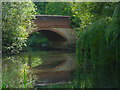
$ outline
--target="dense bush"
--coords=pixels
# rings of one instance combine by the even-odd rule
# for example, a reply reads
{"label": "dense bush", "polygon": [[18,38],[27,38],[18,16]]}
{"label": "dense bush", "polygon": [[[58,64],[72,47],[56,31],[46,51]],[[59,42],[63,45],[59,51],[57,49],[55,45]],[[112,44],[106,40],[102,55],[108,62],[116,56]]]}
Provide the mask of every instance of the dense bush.
{"label": "dense bush", "polygon": [[30,20],[34,18],[35,11],[34,4],[31,2],[3,2],[2,5],[2,43],[3,41],[2,46],[3,46],[2,48],[3,52],[12,52],[10,53],[18,52],[23,49],[21,48],[27,44],[25,43],[28,36],[28,33],[31,31],[33,23],[33,22]]}

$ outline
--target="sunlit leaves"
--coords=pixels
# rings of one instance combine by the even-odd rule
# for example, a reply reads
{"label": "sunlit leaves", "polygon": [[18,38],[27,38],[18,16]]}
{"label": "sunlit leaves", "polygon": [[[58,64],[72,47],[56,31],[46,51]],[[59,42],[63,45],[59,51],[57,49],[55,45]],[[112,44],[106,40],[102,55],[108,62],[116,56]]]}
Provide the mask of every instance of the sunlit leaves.
{"label": "sunlit leaves", "polygon": [[[82,29],[86,27],[86,26],[91,24],[94,19],[93,17],[96,15],[92,13],[92,11],[95,7],[95,4],[97,3],[91,3],[85,2],[79,3],[78,2],[70,4],[72,5],[71,8],[72,6],[72,11],[74,19],[73,23],[74,21],[76,24],[79,23],[79,26],[78,27],[82,28]],[[79,21],[82,21],[80,22],[78,22],[78,21],[79,18]]]}
{"label": "sunlit leaves", "polygon": [[32,63],[31,66],[34,67],[35,67],[39,65],[43,63],[42,62],[41,58],[37,57],[35,58],[34,58]]}
{"label": "sunlit leaves", "polygon": [[28,34],[31,30],[32,29],[31,25],[32,21],[30,20],[34,18],[35,11],[34,4],[31,2],[4,2],[2,6],[2,22],[3,26],[2,24],[3,38],[3,52],[17,52],[21,50],[22,50],[22,48],[25,44],[26,40],[26,36],[27,38]]}
{"label": "sunlit leaves", "polygon": [[50,2],[46,5],[45,12],[46,14],[51,15],[71,15],[71,11],[70,4],[69,2],[61,2],[63,3],[59,2]]}

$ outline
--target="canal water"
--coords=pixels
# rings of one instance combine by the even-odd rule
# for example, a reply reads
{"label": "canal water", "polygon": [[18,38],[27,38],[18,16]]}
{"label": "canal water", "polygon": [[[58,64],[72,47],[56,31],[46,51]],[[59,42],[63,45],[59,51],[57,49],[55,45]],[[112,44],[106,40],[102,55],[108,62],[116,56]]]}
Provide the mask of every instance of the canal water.
{"label": "canal water", "polygon": [[[3,55],[3,70],[6,71],[8,75],[11,75],[11,77],[7,76],[10,78],[14,80],[17,78],[21,77],[20,76],[19,74],[23,72],[23,76],[24,74],[24,70],[26,70],[27,74],[31,74],[35,80],[34,86],[35,85],[44,85],[49,84],[62,83],[71,82],[69,81],[73,80],[73,72],[74,72],[76,67],[75,58],[75,54],[74,52],[58,51],[34,51],[30,52],[21,52],[20,54],[16,55]],[[22,75],[21,76],[22,78]]]}

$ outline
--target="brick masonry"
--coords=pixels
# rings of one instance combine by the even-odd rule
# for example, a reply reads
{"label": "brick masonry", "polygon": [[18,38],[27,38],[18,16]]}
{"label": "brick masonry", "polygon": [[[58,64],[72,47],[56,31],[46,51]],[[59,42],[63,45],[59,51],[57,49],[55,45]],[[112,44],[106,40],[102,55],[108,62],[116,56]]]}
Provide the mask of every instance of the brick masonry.
{"label": "brick masonry", "polygon": [[[46,34],[46,37],[50,37],[47,39],[50,39],[51,43],[51,47],[52,46],[56,48],[65,48],[71,45],[75,45],[76,43],[76,34],[75,30],[72,29],[70,25],[71,22],[70,17],[71,16],[67,16],[51,15],[36,15],[36,19],[34,21],[36,25],[36,29],[34,31],[33,29],[33,33],[35,31],[44,31],[44,33],[45,34]],[[56,33],[56,35],[55,35],[51,33],[47,34],[49,33],[46,33],[45,32],[46,32],[49,31]],[[65,39],[64,40],[62,39],[58,39],[57,41],[57,38],[61,38],[59,37],[62,36],[60,37]],[[55,40],[52,40],[52,38],[56,38]],[[56,37],[53,37],[54,36]]]}

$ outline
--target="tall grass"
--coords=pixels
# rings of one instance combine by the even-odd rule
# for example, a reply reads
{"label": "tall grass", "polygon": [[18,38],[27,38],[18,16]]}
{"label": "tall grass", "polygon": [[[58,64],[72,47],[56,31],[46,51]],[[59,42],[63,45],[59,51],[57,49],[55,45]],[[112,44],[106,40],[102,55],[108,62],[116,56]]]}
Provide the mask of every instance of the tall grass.
{"label": "tall grass", "polygon": [[[19,77],[13,78],[11,77],[15,77],[14,74],[15,73],[11,73],[9,76],[8,73],[4,73],[3,76],[2,88],[33,88],[34,86],[33,87],[35,80],[32,80],[33,77],[28,77],[28,76],[25,70],[24,69],[23,77]],[[30,78],[31,78],[31,79],[30,80]],[[13,80],[12,81],[12,79],[13,79]]]}
{"label": "tall grass", "polygon": [[[14,64],[15,69],[12,69],[12,72],[9,66],[3,68],[2,77],[2,88],[32,88],[35,86],[33,86],[35,81],[35,77],[36,76],[32,75],[33,74],[29,72],[29,66],[28,68],[27,64],[22,64],[19,62],[18,61],[19,64],[17,68]],[[17,64],[16,62],[15,64]]]}

